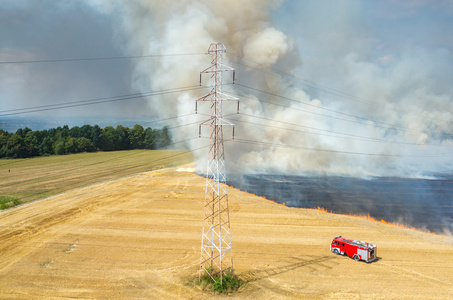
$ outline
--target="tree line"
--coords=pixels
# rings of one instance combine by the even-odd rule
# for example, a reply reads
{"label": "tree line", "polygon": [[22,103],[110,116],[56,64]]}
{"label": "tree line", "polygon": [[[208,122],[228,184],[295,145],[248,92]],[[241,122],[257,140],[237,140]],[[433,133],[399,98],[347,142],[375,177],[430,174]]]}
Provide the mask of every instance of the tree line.
{"label": "tree line", "polygon": [[34,131],[28,128],[18,129],[14,134],[0,129],[0,158],[25,158],[38,156],[59,155],[74,153],[102,151],[131,150],[129,149],[155,149],[167,146],[171,143],[171,137],[167,126],[160,129],[145,128],[137,124],[131,129],[125,126],[119,125],[115,128],[111,126],[101,128],[97,125],[92,126],[90,125],[77,126],[70,128],[66,125],[62,127]]}

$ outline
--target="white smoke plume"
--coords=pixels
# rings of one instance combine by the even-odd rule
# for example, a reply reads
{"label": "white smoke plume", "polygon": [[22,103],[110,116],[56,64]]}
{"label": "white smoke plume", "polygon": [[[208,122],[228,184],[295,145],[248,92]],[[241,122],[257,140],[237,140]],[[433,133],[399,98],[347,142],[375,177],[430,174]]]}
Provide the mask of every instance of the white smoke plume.
{"label": "white smoke plume", "polygon": [[[131,1],[87,0],[94,8],[117,18],[117,41],[128,55],[205,53],[212,42],[222,42],[226,47],[225,63],[236,68],[237,85],[225,85],[224,90],[241,98],[241,114],[228,116],[236,126],[236,141],[225,142],[227,164],[231,173],[265,172],[269,171],[298,174],[331,174],[357,176],[420,176],[445,170],[452,170],[453,120],[452,91],[445,79],[432,76],[436,70],[445,69],[444,62],[450,54],[443,49],[433,53],[412,46],[399,57],[390,55],[369,59],[366,44],[366,28],[353,27],[359,23],[356,4],[349,4],[349,22],[342,21],[333,8],[324,19],[307,13],[312,7],[303,3],[297,4],[287,33],[273,22],[273,14],[284,2],[277,0],[216,0],[176,0],[172,1],[142,0]],[[200,71],[210,66],[209,55],[176,55],[137,60],[133,71],[133,87],[141,92],[198,85]],[[205,94],[208,90],[171,94],[149,100],[149,109],[160,118],[186,115],[194,112],[195,100]],[[173,133],[174,141],[198,136],[198,125],[179,126],[207,119],[210,107],[201,103],[198,108],[201,114],[179,118]],[[326,51],[325,60],[321,62],[304,58],[306,47],[312,51]],[[342,44],[340,32],[358,36],[352,45]],[[206,138],[189,141],[187,146],[194,150],[207,143]],[[201,169],[205,164],[207,149],[195,152]],[[334,44],[320,46],[310,29]],[[304,78],[325,84],[321,87],[305,81],[287,74],[303,74]],[[225,102],[224,115],[234,114],[236,106]],[[224,128],[225,140],[230,138],[230,129]],[[224,83],[231,83],[230,74],[225,74]],[[305,41],[312,41],[312,46],[298,37],[298,33],[303,34]],[[322,20],[328,20],[331,27],[327,28]],[[260,143],[241,143],[240,141],[259,141]],[[252,87],[267,93],[261,92],[245,87]],[[203,136],[209,136],[205,127]]]}

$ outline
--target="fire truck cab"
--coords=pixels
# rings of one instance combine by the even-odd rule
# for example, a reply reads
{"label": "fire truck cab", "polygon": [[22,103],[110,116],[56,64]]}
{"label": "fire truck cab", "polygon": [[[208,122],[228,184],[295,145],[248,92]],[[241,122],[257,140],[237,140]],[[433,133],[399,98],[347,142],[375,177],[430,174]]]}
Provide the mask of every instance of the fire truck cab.
{"label": "fire truck cab", "polygon": [[338,255],[340,254],[349,256],[350,257],[357,261],[362,260],[368,262],[374,261],[377,257],[377,246],[369,243],[361,242],[362,241],[348,239],[341,236],[336,236],[333,240],[330,247],[331,251]]}

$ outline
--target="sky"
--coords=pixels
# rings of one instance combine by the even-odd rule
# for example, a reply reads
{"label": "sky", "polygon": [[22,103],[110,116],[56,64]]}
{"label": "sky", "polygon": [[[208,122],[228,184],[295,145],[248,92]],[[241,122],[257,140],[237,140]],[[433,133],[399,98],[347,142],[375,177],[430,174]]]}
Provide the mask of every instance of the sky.
{"label": "sky", "polygon": [[[453,167],[452,162],[439,159],[439,154],[451,152],[453,125],[453,2],[440,0],[327,1],[265,0],[236,1],[178,0],[168,2],[149,0],[94,0],[74,1],[38,0],[0,0],[0,118],[9,117],[19,109],[193,86],[198,84],[198,73],[210,64],[205,54],[211,42],[223,42],[228,50],[224,60],[237,70],[237,81],[245,87],[229,86],[224,89],[241,98],[241,117],[234,117],[238,124],[237,137],[249,142],[254,138],[266,143],[259,145],[243,144],[232,147],[235,157],[242,158],[252,170],[261,171],[265,163],[272,169],[284,172],[321,170],[337,174],[367,175],[427,173]],[[203,95],[199,90],[193,90],[183,93],[141,98],[16,115],[22,117],[35,116],[65,119],[70,116],[122,118],[162,118],[186,115],[194,111],[194,100]],[[207,118],[199,115],[188,119],[178,118],[173,125],[182,126],[174,132],[175,138],[197,135],[199,130],[181,125]],[[26,61],[35,61],[101,57],[130,57],[121,59],[22,63]],[[129,58],[133,56],[191,54],[149,58]],[[268,146],[277,144],[296,145],[297,149]],[[199,140],[187,144],[188,148],[197,149]],[[421,163],[416,155],[432,155]],[[311,128],[311,132],[302,132],[295,125]],[[345,152],[366,153],[370,155],[346,155]],[[274,127],[261,128],[263,120]],[[265,101],[273,101],[280,106],[268,106]],[[385,141],[380,143],[369,143],[366,139]],[[236,109],[225,105],[227,114]]]}
{"label": "sky", "polygon": [[[0,62],[15,61],[44,60],[75,58],[109,57],[124,56],[115,42],[114,25],[108,17],[102,15],[83,1],[54,1],[42,0],[18,1],[2,0],[0,12]],[[54,63],[6,64],[0,65],[0,111],[92,99],[96,98],[130,94],[130,66],[127,60],[111,61],[68,62]],[[79,109],[66,109],[46,111],[37,115],[42,116],[99,115],[99,109],[110,115],[117,115],[119,110],[127,112],[130,105],[119,105],[111,110],[108,105],[84,107]],[[18,116],[26,117],[30,114]]]}

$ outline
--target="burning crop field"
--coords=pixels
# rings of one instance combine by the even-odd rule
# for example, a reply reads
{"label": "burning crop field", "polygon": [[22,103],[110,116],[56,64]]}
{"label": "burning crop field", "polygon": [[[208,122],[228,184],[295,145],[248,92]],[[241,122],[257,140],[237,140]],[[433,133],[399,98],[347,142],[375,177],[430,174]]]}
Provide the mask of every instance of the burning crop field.
{"label": "burning crop field", "polygon": [[439,234],[451,235],[453,231],[453,176],[440,176],[434,179],[387,178],[365,179],[345,177],[310,177],[267,175],[247,175],[237,181],[231,180],[230,184],[235,187],[292,207],[311,208],[318,208],[328,212],[361,216],[387,223],[393,223]]}

